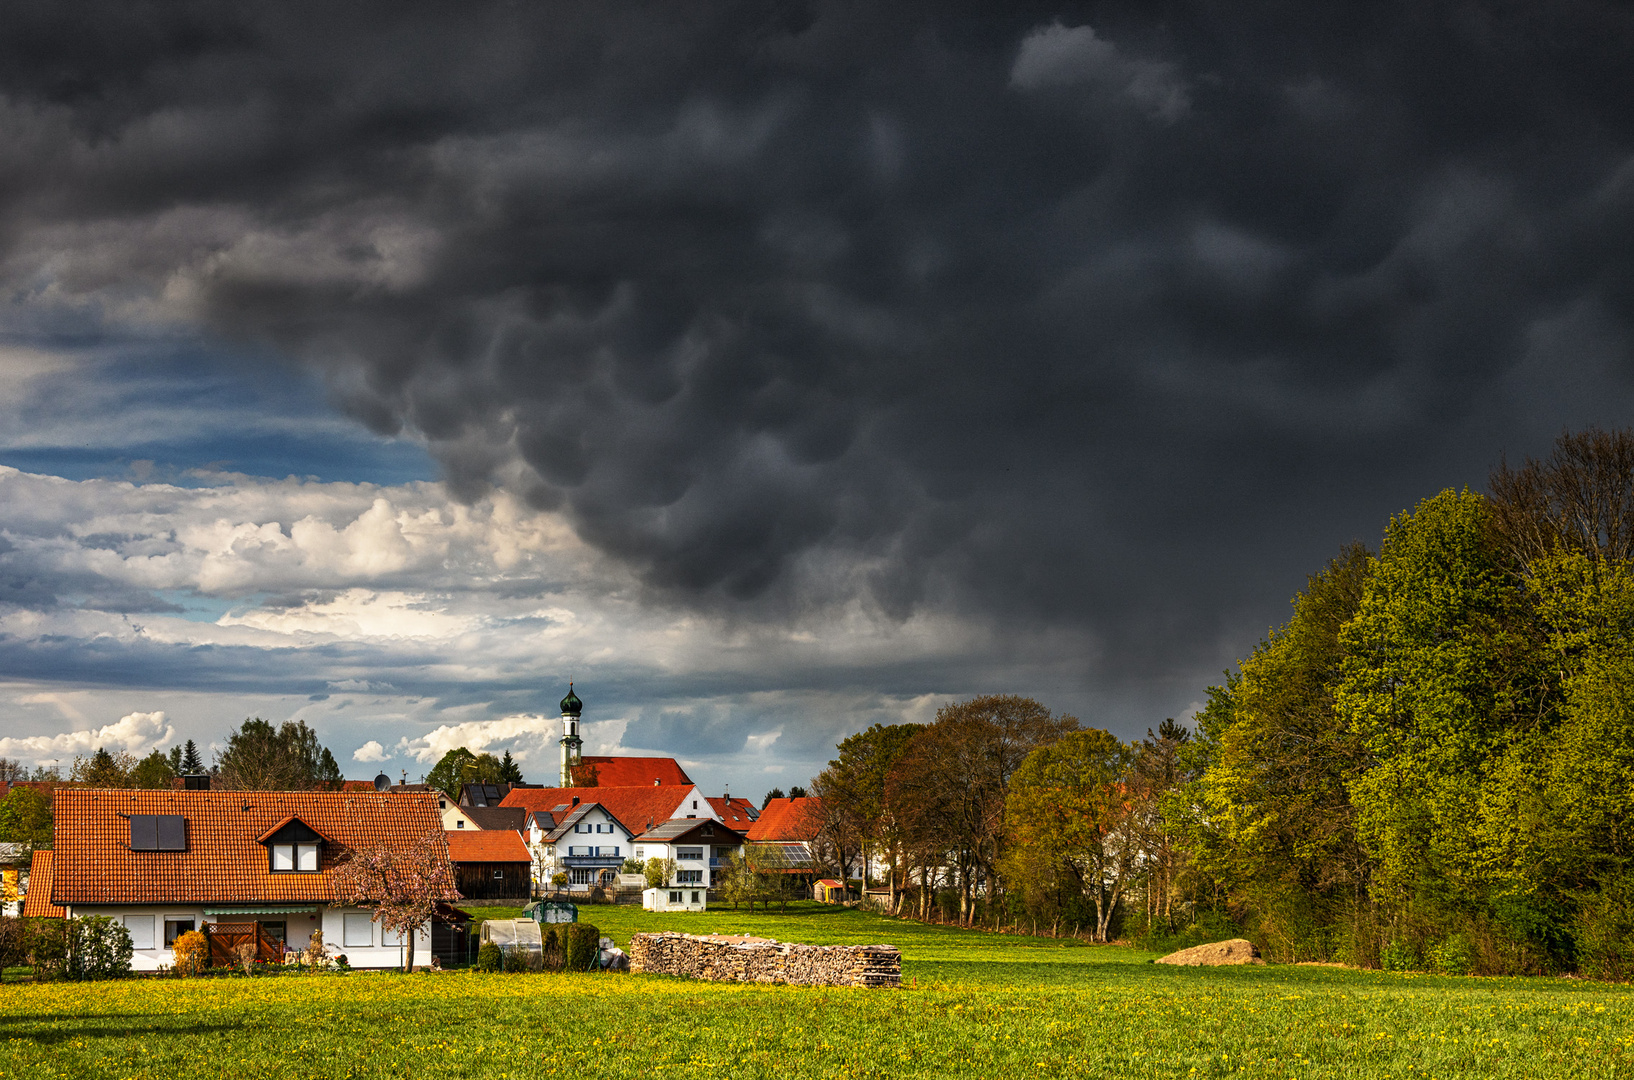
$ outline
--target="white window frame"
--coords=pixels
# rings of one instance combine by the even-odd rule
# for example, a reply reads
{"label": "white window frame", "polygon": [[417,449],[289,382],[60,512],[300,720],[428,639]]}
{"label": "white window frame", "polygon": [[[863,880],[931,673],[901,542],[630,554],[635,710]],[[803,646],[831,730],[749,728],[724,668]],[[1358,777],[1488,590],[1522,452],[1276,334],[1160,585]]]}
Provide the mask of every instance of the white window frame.
{"label": "white window frame", "polygon": [[294,844],[272,844],[271,849],[271,871],[279,873],[294,871]]}
{"label": "white window frame", "polygon": [[[198,915],[186,914],[176,914],[174,915],[165,915],[161,921],[161,926],[166,928],[164,932],[168,935],[168,926],[172,923],[192,923],[192,931],[183,931],[177,934],[177,939],[184,933],[198,931],[201,920]],[[164,938],[162,935],[159,940],[161,944],[157,947],[173,950],[173,945],[163,945]]]}
{"label": "white window frame", "polygon": [[686,847],[686,848],[677,847],[675,858],[679,861],[703,861],[705,857],[703,848]]}

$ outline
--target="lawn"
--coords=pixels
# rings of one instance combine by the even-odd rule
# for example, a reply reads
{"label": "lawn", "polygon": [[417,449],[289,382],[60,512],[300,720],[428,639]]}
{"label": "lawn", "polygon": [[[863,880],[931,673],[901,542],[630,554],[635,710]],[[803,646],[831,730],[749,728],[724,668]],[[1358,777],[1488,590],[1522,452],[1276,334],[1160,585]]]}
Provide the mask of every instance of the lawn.
{"label": "lawn", "polygon": [[1148,964],[1151,955],[1125,949],[928,927],[805,903],[787,915],[722,911],[699,915],[644,913],[632,908],[583,908],[581,915],[621,942],[640,928],[744,932],[814,943],[896,943],[905,951],[902,992],[708,984],[663,977],[598,975],[367,974],[4,986],[0,991],[0,1076],[61,1077],[511,1077],[1047,1077],[1051,1076],[1258,1077],[1614,1077],[1634,1073],[1634,989],[1572,980],[1463,979],[1301,967],[1182,969]]}

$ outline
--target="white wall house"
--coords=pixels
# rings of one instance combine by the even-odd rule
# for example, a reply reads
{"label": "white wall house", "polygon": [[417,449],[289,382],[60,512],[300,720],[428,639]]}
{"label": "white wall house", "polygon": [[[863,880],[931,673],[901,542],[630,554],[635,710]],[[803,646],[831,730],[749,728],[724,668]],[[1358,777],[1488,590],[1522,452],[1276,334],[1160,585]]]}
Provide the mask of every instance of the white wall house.
{"label": "white wall house", "polygon": [[[728,858],[745,842],[743,834],[714,819],[675,818],[648,829],[633,839],[634,857],[644,864],[648,859],[673,860],[676,868],[672,878],[659,892],[699,889],[706,893],[726,870]],[[689,909],[692,902],[689,896],[684,903]],[[663,898],[666,906],[672,902],[667,895]]]}
{"label": "white wall house", "polygon": [[611,884],[625,859],[630,858],[630,840],[633,834],[606,808],[595,802],[570,801],[565,812],[555,816],[556,824],[547,830],[540,814],[532,814],[524,837],[534,861],[536,881],[547,886],[557,872],[567,872],[570,888],[586,891],[598,884]]}
{"label": "white wall house", "polygon": [[[302,950],[320,928],[330,955],[344,953],[353,967],[396,967],[403,963],[406,944],[374,922],[368,909],[335,905],[334,871],[351,852],[374,847],[404,850],[428,838],[448,858],[437,794],[427,793],[157,791],[62,789],[55,794],[50,901],[70,917],[102,915],[118,919],[132,935],[134,971],[151,971],[174,963],[173,944],[181,934],[219,924],[254,925],[249,937],[261,943],[264,959],[281,959],[285,949]],[[430,963],[434,943],[429,929],[414,936],[414,963]]]}
{"label": "white wall house", "polygon": [[[206,928],[206,924],[233,924],[258,923],[267,933],[293,951],[306,948],[314,930],[322,929],[326,951],[332,956],[344,953],[350,966],[362,968],[395,968],[403,965],[406,942],[372,920],[372,910],[315,904],[277,910],[253,906],[244,909],[166,904],[162,905],[67,905],[69,917],[108,916],[123,924],[131,935],[133,947],[132,971],[154,971],[174,965],[173,942],[183,933]],[[433,951],[428,926],[415,934],[415,965],[429,965]]]}

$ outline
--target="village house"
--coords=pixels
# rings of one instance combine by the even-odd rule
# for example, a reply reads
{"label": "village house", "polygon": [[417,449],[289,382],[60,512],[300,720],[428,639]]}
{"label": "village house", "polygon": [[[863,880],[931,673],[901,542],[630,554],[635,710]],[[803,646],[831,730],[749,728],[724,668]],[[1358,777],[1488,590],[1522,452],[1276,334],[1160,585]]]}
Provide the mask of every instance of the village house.
{"label": "village house", "polygon": [[612,787],[517,789],[505,797],[508,806],[523,809],[529,816],[525,836],[533,860],[535,880],[545,885],[559,872],[566,872],[571,886],[586,892],[595,885],[611,885],[625,859],[634,858],[630,842],[638,831],[656,822],[663,822],[695,804],[703,808],[695,813],[713,819],[713,809],[694,786],[658,786],[644,787]]}
{"label": "village house", "polygon": [[[446,849],[436,795],[427,793],[169,791],[60,789],[55,794],[55,848],[43,865],[37,856],[27,908],[45,888],[49,902],[69,917],[104,915],[120,920],[132,936],[134,971],[151,971],[172,963],[175,938],[208,925],[221,934],[244,934],[263,954],[303,948],[316,929],[357,968],[384,968],[402,965],[405,944],[372,920],[370,909],[333,904],[333,871],[351,851],[379,845],[408,847],[430,834]],[[429,929],[415,935],[415,964],[429,963],[434,945]]]}
{"label": "village house", "polygon": [[709,889],[713,888],[727,868],[728,861],[744,842],[744,836],[716,819],[700,820],[677,817],[648,829],[632,840],[637,860],[657,859],[666,863],[673,860],[675,867],[672,877],[660,887],[647,890],[643,897],[644,906],[652,910],[702,910],[707,903]]}

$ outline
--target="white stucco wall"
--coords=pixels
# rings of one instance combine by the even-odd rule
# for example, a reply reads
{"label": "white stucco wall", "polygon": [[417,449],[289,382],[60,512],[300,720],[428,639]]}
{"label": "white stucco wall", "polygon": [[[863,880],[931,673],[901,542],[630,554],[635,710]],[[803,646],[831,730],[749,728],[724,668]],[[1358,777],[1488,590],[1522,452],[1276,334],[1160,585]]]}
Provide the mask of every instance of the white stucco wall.
{"label": "white stucco wall", "polygon": [[[347,911],[367,915],[369,910],[325,907],[315,914],[299,913],[260,917],[267,919],[282,919],[285,923],[286,946],[295,949],[305,948],[313,930],[321,927],[329,954],[345,953],[353,968],[392,968],[402,966],[404,949],[397,945],[383,945],[380,926],[371,922],[370,946],[349,947],[342,945],[344,916]],[[153,948],[134,950],[132,958],[132,971],[151,972],[174,964],[174,952],[162,946],[165,919],[192,919],[197,930],[207,922],[256,922],[257,916],[205,916],[203,906],[175,905],[72,906],[67,912],[73,917],[108,916],[123,921],[127,916],[150,917],[153,921]],[[415,936],[415,965],[430,965],[431,944],[428,928]]]}

